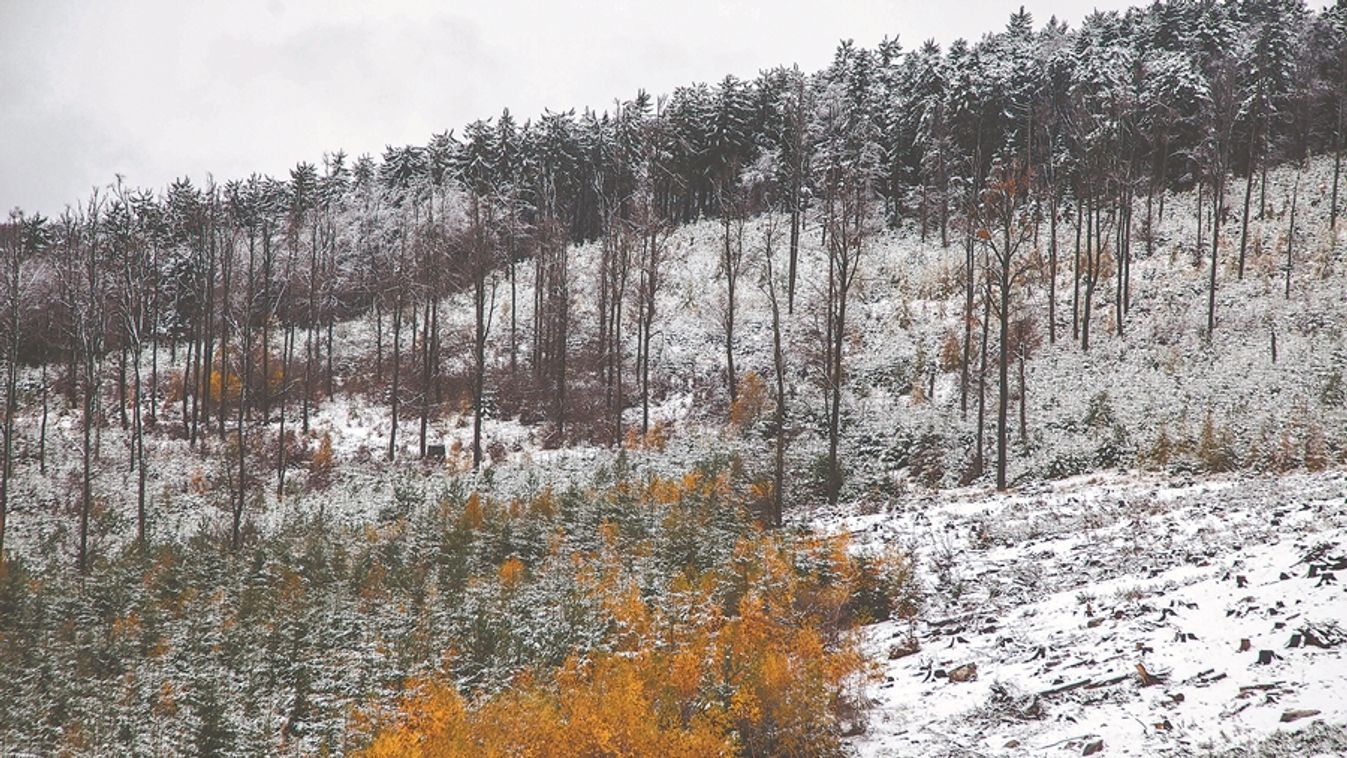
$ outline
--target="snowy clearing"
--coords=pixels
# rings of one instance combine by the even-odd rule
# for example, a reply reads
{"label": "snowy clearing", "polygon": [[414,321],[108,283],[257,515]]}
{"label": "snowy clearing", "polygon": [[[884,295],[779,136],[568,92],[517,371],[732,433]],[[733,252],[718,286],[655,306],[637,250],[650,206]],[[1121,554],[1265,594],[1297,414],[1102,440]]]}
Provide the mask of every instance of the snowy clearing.
{"label": "snowy clearing", "polygon": [[1096,476],[1005,495],[966,489],[913,500],[891,514],[817,517],[820,528],[850,531],[858,546],[909,545],[929,567],[930,610],[919,623],[888,622],[867,628],[867,644],[883,670],[870,692],[876,704],[867,733],[853,742],[861,756],[1080,754],[1100,740],[1109,755],[1184,755],[1250,746],[1279,730],[1347,722],[1347,632],[1339,625],[1347,615],[1347,589],[1338,578],[1347,567],[1347,473],[1268,478],[1194,479],[1174,481],[1143,475]]}

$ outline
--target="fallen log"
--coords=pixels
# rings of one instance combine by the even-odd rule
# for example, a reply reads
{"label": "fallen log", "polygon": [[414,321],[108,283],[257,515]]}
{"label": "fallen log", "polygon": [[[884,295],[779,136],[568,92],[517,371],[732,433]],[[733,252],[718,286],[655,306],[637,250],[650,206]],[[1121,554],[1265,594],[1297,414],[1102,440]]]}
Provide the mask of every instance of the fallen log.
{"label": "fallen log", "polygon": [[1090,684],[1092,680],[1087,678],[1082,680],[1041,691],[1037,694],[1041,697],[1049,697],[1055,695],[1060,694],[1084,687]]}

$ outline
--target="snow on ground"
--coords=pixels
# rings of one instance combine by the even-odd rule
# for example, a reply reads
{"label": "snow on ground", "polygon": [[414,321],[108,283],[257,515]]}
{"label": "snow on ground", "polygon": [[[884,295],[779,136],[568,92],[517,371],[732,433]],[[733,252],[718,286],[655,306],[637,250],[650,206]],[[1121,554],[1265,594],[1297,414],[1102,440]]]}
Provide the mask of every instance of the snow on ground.
{"label": "snow on ground", "polygon": [[886,622],[867,628],[866,644],[880,663],[882,675],[868,690],[875,703],[867,733],[853,742],[860,755],[1080,755],[1100,741],[1105,755],[1186,755],[1253,745],[1279,729],[1296,730],[1318,721],[1340,725],[1347,721],[1347,580],[1347,472],[1329,474],[1171,481],[1137,473],[1100,476],[1006,494],[967,489],[912,499],[893,512],[866,516],[820,515],[815,523],[823,529],[850,531],[860,550],[900,544],[916,552],[928,578],[929,605],[920,622]]}

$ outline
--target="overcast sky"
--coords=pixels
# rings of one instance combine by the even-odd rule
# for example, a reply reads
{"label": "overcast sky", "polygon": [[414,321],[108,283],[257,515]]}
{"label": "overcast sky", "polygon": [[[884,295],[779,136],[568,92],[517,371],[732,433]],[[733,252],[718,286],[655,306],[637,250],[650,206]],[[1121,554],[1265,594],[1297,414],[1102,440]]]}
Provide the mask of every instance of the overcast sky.
{"label": "overcast sky", "polygon": [[[238,178],[255,171],[282,174],[300,160],[318,162],[325,150],[379,153],[386,144],[424,143],[430,134],[510,109],[521,119],[547,109],[602,107],[643,87],[656,95],[691,81],[714,81],[730,73],[749,78],[762,68],[796,62],[808,72],[826,65],[837,41],[846,37],[870,47],[886,35],[897,35],[908,49],[931,37],[943,44],[1003,27],[1019,0],[824,0],[747,3],[724,0],[679,0],[642,3],[619,0],[487,0],[439,3],[385,2],[363,4],[317,0],[240,0],[208,3],[189,0],[0,0],[0,213],[16,206],[53,214],[119,173],[135,186],[161,187],[176,176]],[[1054,14],[1074,25],[1093,8],[1125,8],[1126,0],[1039,0],[1028,4],[1039,26]]]}

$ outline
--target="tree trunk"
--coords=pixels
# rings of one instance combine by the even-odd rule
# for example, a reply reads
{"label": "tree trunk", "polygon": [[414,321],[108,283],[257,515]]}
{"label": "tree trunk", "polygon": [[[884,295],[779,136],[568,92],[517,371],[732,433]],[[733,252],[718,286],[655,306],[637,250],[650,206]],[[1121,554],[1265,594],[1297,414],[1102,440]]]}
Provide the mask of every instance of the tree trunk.
{"label": "tree trunk", "polygon": [[81,426],[82,434],[81,458],[82,464],[80,527],[77,566],[79,573],[88,574],[88,528],[92,507],[92,437],[96,367],[96,357],[86,347],[84,378],[84,388]]}
{"label": "tree trunk", "polygon": [[237,551],[241,544],[241,522],[246,496],[246,463],[247,441],[245,435],[245,420],[249,404],[252,379],[251,323],[255,296],[255,276],[254,243],[250,230],[248,245],[248,258],[246,291],[242,316],[239,320],[242,361],[239,396],[236,411],[236,434],[237,476],[235,498],[233,506],[231,537],[231,549]]}
{"label": "tree trunk", "polygon": [[382,381],[383,377],[384,351],[383,321],[382,304],[382,298],[376,295],[374,302],[375,330],[376,338],[376,353],[375,372],[377,380]]}
{"label": "tree trunk", "polygon": [[1080,321],[1080,304],[1082,224],[1085,219],[1084,208],[1085,204],[1077,192],[1076,202],[1075,241],[1073,267],[1072,314],[1073,340],[1080,340],[1081,336]]}
{"label": "tree trunk", "polygon": [[42,409],[39,434],[39,448],[38,452],[39,462],[39,474],[46,476],[46,457],[45,453],[49,410],[49,386],[47,362],[44,355],[41,373],[41,397]]}
{"label": "tree trunk", "polygon": [[391,398],[391,425],[388,445],[387,460],[391,462],[395,460],[398,424],[400,385],[399,386],[400,372],[401,320],[403,306],[401,290],[396,296],[393,313],[392,373]]}
{"label": "tree trunk", "polygon": [[1212,233],[1208,306],[1207,332],[1209,338],[1214,334],[1215,318],[1215,301],[1217,282],[1218,257],[1222,200],[1224,193],[1222,173],[1218,170],[1217,175],[1214,180],[1212,196]]}
{"label": "tree trunk", "polygon": [[485,365],[486,317],[485,266],[478,262],[474,285],[474,301],[475,319],[474,342],[474,369],[473,384],[474,414],[472,452],[474,470],[478,469],[482,460],[482,423]]}
{"label": "tree trunk", "polygon": [[1050,213],[1049,274],[1049,296],[1048,300],[1049,310],[1049,345],[1055,344],[1056,326],[1056,291],[1058,268],[1057,232],[1058,214],[1058,197],[1055,186],[1049,189],[1051,194]]}
{"label": "tree trunk", "polygon": [[1241,233],[1238,263],[1238,279],[1242,281],[1244,273],[1246,254],[1252,193],[1255,169],[1255,153],[1256,135],[1252,135],[1250,141],[1245,194],[1241,224]]}
{"label": "tree trunk", "polygon": [[1195,254],[1194,265],[1199,265],[1202,257],[1204,248],[1203,235],[1204,194],[1205,182],[1199,179],[1197,189],[1196,214],[1196,234],[1197,240],[1195,248],[1196,252]]}
{"label": "tree trunk", "polygon": [[139,333],[137,334],[134,355],[133,382],[134,401],[133,412],[133,435],[134,453],[138,463],[137,478],[137,547],[143,552],[147,546],[147,531],[146,474],[141,398],[141,371],[142,351]]}
{"label": "tree trunk", "polygon": [[1002,255],[999,289],[998,316],[999,326],[999,362],[998,369],[999,391],[997,415],[997,466],[996,481],[998,490],[1005,490],[1007,485],[1007,439],[1009,387],[1008,372],[1010,273],[1010,235],[1007,227],[1005,238],[1006,247]]}
{"label": "tree trunk", "polygon": [[1293,190],[1287,239],[1285,289],[1284,297],[1289,300],[1291,292],[1291,286],[1293,263],[1293,252],[1296,230],[1296,217],[1298,197],[1298,191],[1301,177],[1299,169]]}
{"label": "tree trunk", "polygon": [[18,296],[17,287],[19,250],[10,251],[14,261],[10,261],[9,301],[10,319],[7,349],[3,432],[4,438],[3,460],[0,464],[0,577],[3,577],[6,563],[4,550],[10,483],[12,474],[14,418],[17,408],[16,396],[18,364],[17,355],[18,334],[17,327]]}
{"label": "tree trunk", "polygon": [[431,376],[432,372],[431,349],[434,337],[431,331],[431,306],[432,296],[427,297],[423,305],[421,356],[422,366],[420,400],[420,412],[418,438],[419,458],[425,458],[426,450],[432,382]]}
{"label": "tree trunk", "polygon": [[[130,428],[130,420],[127,411],[128,397],[127,384],[128,380],[127,369],[127,361],[125,340],[126,334],[121,341],[118,347],[117,378],[117,398],[119,423],[120,427],[124,432]],[[130,470],[134,470],[133,463]]]}
{"label": "tree trunk", "polygon": [[1347,93],[1340,93],[1336,133],[1336,148],[1335,153],[1330,212],[1330,230],[1336,232],[1339,213],[1339,194],[1340,178],[1343,159],[1344,141],[1343,137],[1345,114],[1347,114]]}
{"label": "tree trunk", "polygon": [[[773,505],[772,521],[777,528],[783,526],[783,498],[785,471],[784,461],[786,437],[785,425],[787,410],[787,401],[785,391],[785,363],[782,342],[780,310],[775,291],[775,282],[768,282],[771,287],[770,302],[772,308],[773,346],[773,362],[776,381],[776,403],[774,423],[776,428],[776,436],[774,458]],[[773,276],[769,263],[768,276]],[[770,257],[772,253],[769,247],[766,254]]]}
{"label": "tree trunk", "polygon": [[288,396],[290,383],[289,368],[292,362],[295,337],[295,326],[293,322],[286,329],[283,338],[281,365],[280,369],[282,376],[279,389],[279,424],[277,440],[277,496],[278,502],[284,498],[285,477],[287,469],[286,419],[288,408]]}
{"label": "tree trunk", "polygon": [[1099,210],[1091,204],[1085,212],[1086,222],[1084,255],[1086,268],[1084,300],[1082,310],[1080,338],[1082,351],[1088,351],[1090,347],[1090,329],[1092,301],[1097,275],[1099,254],[1096,232],[1099,226]]}
{"label": "tree trunk", "polygon": [[984,456],[985,444],[986,376],[989,329],[991,310],[989,283],[984,282],[982,297],[983,305],[980,346],[980,361],[978,375],[978,393],[977,426],[975,461],[974,467],[976,476],[980,477],[985,470],[985,460]]}
{"label": "tree trunk", "polygon": [[1018,357],[1019,401],[1019,437],[1022,444],[1026,446],[1028,442],[1027,433],[1027,403],[1025,357],[1023,350],[1021,350]]}
{"label": "tree trunk", "polygon": [[731,252],[731,220],[728,213],[723,213],[723,264],[726,280],[726,293],[727,297],[724,329],[728,393],[731,410],[737,400],[737,376],[734,360],[734,346],[735,316],[737,293],[738,259],[742,253],[742,237],[739,241],[740,249],[739,253]]}
{"label": "tree trunk", "polygon": [[[838,454],[840,430],[840,413],[843,355],[845,339],[845,324],[847,297],[845,287],[839,287],[836,306],[836,320],[833,330],[831,401],[829,424],[829,475],[828,500],[830,505],[835,505],[838,501],[842,482]],[[844,279],[848,273],[844,270],[838,273]]]}

